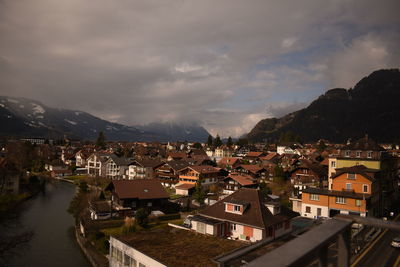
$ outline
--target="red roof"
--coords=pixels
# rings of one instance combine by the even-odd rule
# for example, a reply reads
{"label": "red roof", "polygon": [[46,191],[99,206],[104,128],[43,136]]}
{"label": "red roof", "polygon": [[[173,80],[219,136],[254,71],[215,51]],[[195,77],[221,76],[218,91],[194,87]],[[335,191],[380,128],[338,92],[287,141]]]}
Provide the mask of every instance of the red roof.
{"label": "red roof", "polygon": [[246,157],[258,157],[262,156],[264,152],[259,152],[251,151],[253,152],[248,152],[246,155]]}
{"label": "red roof", "polygon": [[233,173],[234,174],[232,174],[225,179],[227,179],[231,178],[232,179],[239,183],[239,184],[243,186],[253,185],[257,184],[253,181],[255,180],[250,176],[245,175],[241,175]]}

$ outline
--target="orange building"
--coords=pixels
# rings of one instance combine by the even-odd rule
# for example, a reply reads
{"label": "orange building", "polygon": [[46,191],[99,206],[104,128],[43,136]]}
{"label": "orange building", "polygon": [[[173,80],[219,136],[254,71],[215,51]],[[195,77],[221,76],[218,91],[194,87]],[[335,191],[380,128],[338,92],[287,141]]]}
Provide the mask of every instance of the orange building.
{"label": "orange building", "polygon": [[301,214],[305,217],[331,217],[339,213],[363,216],[373,215],[378,216],[380,212],[380,193],[378,179],[379,171],[375,169],[369,169],[362,165],[358,165],[352,167],[336,169],[336,173],[332,176],[332,189],[328,190],[327,189],[309,188],[303,190],[302,197],[302,203]]}

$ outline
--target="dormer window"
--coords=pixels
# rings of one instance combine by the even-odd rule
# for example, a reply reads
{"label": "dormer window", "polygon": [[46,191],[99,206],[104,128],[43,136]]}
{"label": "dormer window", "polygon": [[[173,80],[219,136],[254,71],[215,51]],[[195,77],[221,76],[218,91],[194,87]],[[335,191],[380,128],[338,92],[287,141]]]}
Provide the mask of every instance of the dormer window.
{"label": "dormer window", "polygon": [[348,179],[355,180],[355,173],[348,173],[347,176]]}
{"label": "dormer window", "polygon": [[225,212],[227,212],[242,215],[244,211],[248,205],[247,203],[239,203],[242,201],[234,201],[230,202],[225,202]]}

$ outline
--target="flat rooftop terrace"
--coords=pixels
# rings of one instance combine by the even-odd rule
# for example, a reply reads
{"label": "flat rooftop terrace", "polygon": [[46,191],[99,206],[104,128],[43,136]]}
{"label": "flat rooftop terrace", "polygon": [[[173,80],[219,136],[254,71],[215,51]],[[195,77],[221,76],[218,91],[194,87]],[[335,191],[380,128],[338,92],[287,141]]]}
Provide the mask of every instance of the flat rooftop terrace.
{"label": "flat rooftop terrace", "polygon": [[216,264],[210,259],[247,245],[246,243],[230,240],[209,236],[191,231],[183,230],[168,226],[148,231],[142,231],[124,236],[113,236],[117,239],[141,252],[166,265],[171,266],[216,266]]}

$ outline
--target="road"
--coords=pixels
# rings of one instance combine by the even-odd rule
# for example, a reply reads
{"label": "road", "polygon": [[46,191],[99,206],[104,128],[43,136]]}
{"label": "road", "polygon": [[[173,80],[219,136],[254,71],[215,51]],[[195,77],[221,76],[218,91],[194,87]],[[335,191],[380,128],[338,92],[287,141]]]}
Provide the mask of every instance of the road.
{"label": "road", "polygon": [[385,230],[382,234],[378,236],[376,240],[374,240],[370,247],[350,266],[352,267],[371,266],[400,266],[400,248],[394,248],[390,246],[391,241],[395,236],[399,236],[400,232],[395,231],[391,230]]}

